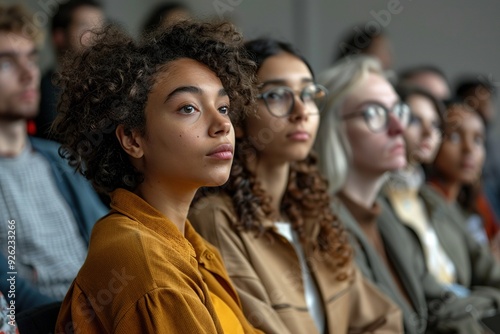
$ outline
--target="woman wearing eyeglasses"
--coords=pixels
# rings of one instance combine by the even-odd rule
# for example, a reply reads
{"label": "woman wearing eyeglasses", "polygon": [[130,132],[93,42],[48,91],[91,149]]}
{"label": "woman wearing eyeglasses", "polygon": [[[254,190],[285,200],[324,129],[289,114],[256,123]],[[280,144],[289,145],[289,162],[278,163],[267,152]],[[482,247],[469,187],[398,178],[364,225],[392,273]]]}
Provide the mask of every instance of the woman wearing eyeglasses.
{"label": "woman wearing eyeglasses", "polygon": [[320,120],[320,112],[327,96],[326,90],[315,82],[311,69],[305,60],[290,45],[269,39],[261,39],[248,42],[246,48],[257,64],[257,75],[260,91],[256,113],[247,116],[237,128],[235,155],[229,183],[199,200],[191,210],[189,218],[200,234],[219,248],[230,276],[238,291],[245,314],[252,324],[266,333],[398,333],[402,332],[401,313],[390,300],[363,278],[352,261],[351,250],[342,224],[335,218],[330,209],[326,183],[316,168],[316,159],[311,150]]}
{"label": "woman wearing eyeglasses", "polygon": [[482,333],[475,318],[474,308],[468,307],[469,299],[457,300],[454,294],[446,289],[427,271],[422,253],[409,232],[397,219],[385,203],[377,197],[387,178],[387,173],[406,167],[406,152],[403,133],[409,123],[411,114],[409,106],[402,102],[390,83],[385,78],[380,63],[376,60],[363,55],[340,62],[322,74],[318,81],[332,92],[324,111],[316,142],[321,167],[330,182],[330,194],[336,194],[338,201],[333,202],[333,206],[349,232],[353,245],[356,262],[363,273],[367,277],[396,302],[403,312],[405,333]]}
{"label": "woman wearing eyeglasses", "polygon": [[[463,122],[457,122],[457,119],[443,119],[444,107],[432,94],[418,87],[402,86],[397,90],[401,98],[407,102],[411,109],[410,123],[404,133],[407,150],[408,166],[392,174],[383,191],[384,198],[401,223],[410,230],[425,259],[428,270],[445,288],[451,290],[459,297],[468,297],[469,303],[479,313],[497,313],[500,296],[500,265],[496,263],[489,249],[478,243],[467,229],[460,211],[444,199],[440,194],[424,183],[424,173],[420,164],[432,164],[441,143],[441,134],[444,130],[446,140],[450,140],[450,133],[463,134],[464,125],[475,130],[476,140],[482,138],[480,117],[467,119]],[[442,166],[453,165],[450,156],[442,157]],[[475,138],[466,133],[463,137],[465,142],[467,138]],[[472,151],[459,149],[455,151],[470,153]],[[485,301],[484,296],[489,296],[490,302]],[[476,154],[481,155],[480,148]]]}

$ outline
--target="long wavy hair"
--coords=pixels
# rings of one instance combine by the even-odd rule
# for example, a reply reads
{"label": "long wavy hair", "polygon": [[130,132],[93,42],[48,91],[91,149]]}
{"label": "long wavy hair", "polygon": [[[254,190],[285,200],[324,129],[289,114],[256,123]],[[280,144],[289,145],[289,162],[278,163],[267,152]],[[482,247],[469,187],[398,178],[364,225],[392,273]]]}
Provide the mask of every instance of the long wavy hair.
{"label": "long wavy hair", "polygon": [[[288,179],[288,185],[282,200],[280,209],[289,218],[293,229],[297,232],[303,245],[312,246],[313,249],[329,255],[330,263],[339,269],[337,277],[340,281],[349,277],[348,265],[352,257],[352,252],[344,226],[331,210],[331,198],[328,193],[328,185],[324,177],[320,174],[315,153],[311,152],[304,160],[291,163]],[[233,228],[241,231],[251,231],[256,233],[257,237],[261,237],[268,232],[263,224],[263,219],[272,219],[271,197],[264,190],[256,175],[248,168],[249,162],[258,155],[258,150],[247,137],[236,139],[235,153],[229,182],[218,189],[231,197],[238,219],[234,224]],[[259,68],[267,58],[284,52],[289,53],[304,61],[312,73],[311,67],[307,63],[304,58],[297,53],[291,45],[271,39],[258,39],[246,43],[245,45],[250,57],[254,60]],[[310,240],[307,235],[309,224],[319,224],[319,232],[314,240]]]}

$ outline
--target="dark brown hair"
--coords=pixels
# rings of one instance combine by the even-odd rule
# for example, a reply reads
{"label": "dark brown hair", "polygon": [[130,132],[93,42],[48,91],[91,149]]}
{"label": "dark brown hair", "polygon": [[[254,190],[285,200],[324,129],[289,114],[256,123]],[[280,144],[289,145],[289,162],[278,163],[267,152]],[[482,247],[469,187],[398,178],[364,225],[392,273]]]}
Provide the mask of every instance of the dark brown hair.
{"label": "dark brown hair", "polygon": [[[477,199],[482,190],[482,186],[480,178],[478,178],[477,182],[470,184],[462,184],[457,198],[457,202],[466,212],[470,213],[477,212],[477,207],[476,205]],[[465,102],[457,99],[446,101],[446,109],[444,117],[445,120],[444,125],[444,134],[446,135],[450,129],[454,129],[461,124],[452,121],[448,121],[448,116],[453,110],[460,109],[477,116],[485,126],[484,120],[479,113]],[[434,179],[439,179],[441,171],[436,169],[434,172]]]}
{"label": "dark brown hair", "polygon": [[58,29],[62,29],[66,32],[73,21],[73,16],[76,11],[77,10],[82,7],[91,7],[99,10],[103,10],[101,5],[98,1],[92,0],[69,0],[71,1],[66,1],[59,5],[55,14],[52,18],[51,23],[51,27],[52,31]]}
{"label": "dark brown hair", "polygon": [[128,135],[133,129],[145,133],[145,108],[148,96],[156,80],[157,74],[164,70],[166,64],[177,59],[186,58],[194,59],[210,68],[220,79],[230,99],[233,116],[247,112],[254,105],[255,95],[255,64],[246,57],[242,45],[242,37],[231,23],[207,23],[182,21],[165,30],[159,30],[137,43],[127,34],[116,27],[109,26],[95,36],[95,43],[81,53],[66,60],[57,82],[62,90],[58,110],[59,115],[54,123],[52,130],[57,139],[63,143],[60,154],[69,160],[70,165],[74,167],[90,180],[97,191],[108,193],[119,187],[132,190],[142,181],[142,176],[132,165],[127,154],[121,147],[114,133],[117,126],[122,124]]}
{"label": "dark brown hair", "polygon": [[[317,157],[312,151],[303,161],[291,163],[287,188],[283,197],[280,208],[289,219],[293,229],[297,232],[302,242],[307,245],[311,245],[315,249],[330,254],[338,268],[344,267],[351,259],[351,249],[344,226],[332,211],[330,207],[331,201],[326,180],[321,176],[317,166]],[[262,188],[254,173],[247,168],[248,160],[254,158],[257,153],[251,143],[245,139],[237,139],[235,153],[230,179],[223,189],[232,199],[239,219],[234,228],[238,230],[254,231],[258,235],[262,235],[267,232],[262,224],[262,220],[271,217],[273,211],[270,205],[271,199]],[[319,232],[316,240],[308,240],[306,234],[307,224],[319,224]],[[340,281],[347,277],[347,273],[342,271],[338,276]]]}

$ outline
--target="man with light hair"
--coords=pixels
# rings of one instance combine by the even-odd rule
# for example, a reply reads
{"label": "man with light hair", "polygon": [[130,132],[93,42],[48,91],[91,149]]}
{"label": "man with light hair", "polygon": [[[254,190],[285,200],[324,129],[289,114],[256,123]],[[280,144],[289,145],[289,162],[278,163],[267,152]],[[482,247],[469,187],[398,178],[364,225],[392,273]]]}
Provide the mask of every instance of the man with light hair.
{"label": "man with light hair", "polygon": [[[106,213],[107,209],[85,179],[73,171],[58,154],[59,145],[55,142],[29,137],[27,133],[27,120],[37,115],[40,96],[40,71],[38,65],[38,49],[43,35],[32,21],[33,15],[20,5],[2,5],[0,11],[0,290],[12,305],[14,301],[17,312],[56,300],[62,300],[85,258],[90,231],[95,221]],[[11,289],[13,280],[15,289]]]}

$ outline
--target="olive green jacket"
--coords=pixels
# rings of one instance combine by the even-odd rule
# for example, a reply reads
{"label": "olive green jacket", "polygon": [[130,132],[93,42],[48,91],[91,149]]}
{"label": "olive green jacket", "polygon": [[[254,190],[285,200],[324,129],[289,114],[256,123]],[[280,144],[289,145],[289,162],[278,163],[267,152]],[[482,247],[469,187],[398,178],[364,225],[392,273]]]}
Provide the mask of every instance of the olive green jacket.
{"label": "olive green jacket", "polygon": [[[499,312],[500,304],[500,266],[493,257],[489,249],[479,244],[465,227],[465,221],[458,208],[447,203],[443,197],[428,185],[421,185],[419,195],[423,202],[430,222],[435,231],[441,246],[455,266],[457,283],[471,290],[470,304],[477,309],[484,307],[484,298],[491,303],[486,303],[487,307],[479,312],[487,314]],[[410,231],[411,239],[418,247],[424,259],[422,244],[416,232],[402,219],[397,219]],[[395,216],[396,212],[392,209],[390,200],[385,194],[391,189],[386,187],[381,198]],[[474,305],[475,296],[479,296],[480,305]]]}
{"label": "olive green jacket", "polygon": [[381,213],[377,220],[377,224],[386,249],[387,255],[401,279],[411,301],[411,306],[398,290],[389,270],[346,207],[338,199],[333,202],[333,208],[345,225],[350,235],[355,254],[355,259],[363,274],[373,282],[402,309],[406,333],[457,333],[468,334],[483,333],[482,329],[476,318],[488,315],[496,307],[494,302],[490,299],[479,295],[459,299],[443,288],[431,274],[427,271],[423,254],[419,245],[409,230],[399,222],[386,202],[383,198],[377,198],[378,202],[381,207]]}

